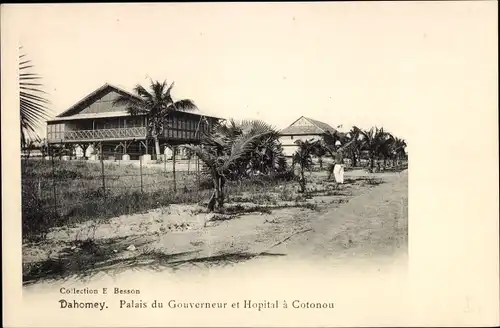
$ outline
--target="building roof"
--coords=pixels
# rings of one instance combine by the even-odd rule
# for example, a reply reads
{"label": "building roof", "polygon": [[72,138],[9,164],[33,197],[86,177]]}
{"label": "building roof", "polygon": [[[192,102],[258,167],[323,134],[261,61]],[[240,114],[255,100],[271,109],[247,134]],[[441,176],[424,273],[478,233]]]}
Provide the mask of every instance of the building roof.
{"label": "building roof", "polygon": [[122,94],[138,99],[138,97],[131,93],[116,86],[106,83],[100,87],[84,97],[77,102],[69,108],[60,114],[55,117],[62,117],[73,116],[77,114],[81,110],[81,106],[93,100],[97,100],[97,98],[106,92],[109,92],[109,90],[115,91]]}
{"label": "building roof", "polygon": [[[48,122],[68,120],[81,119],[103,118],[114,117],[129,116],[129,112],[120,111],[112,112],[92,113],[80,114],[79,112],[83,109],[82,107],[89,103],[92,103],[111,90],[123,95],[133,98],[140,99],[139,97],[123,89],[111,84],[106,83],[100,87],[81,99],[76,103],[53,119],[46,121]],[[194,112],[186,112],[184,113],[200,116],[202,116],[219,119],[219,118],[212,115],[208,115],[199,111]]]}
{"label": "building roof", "polygon": [[[295,121],[288,127],[280,131],[280,135],[320,135],[326,132],[336,133],[337,130],[326,123],[306,117],[302,116]],[[302,118],[312,124],[310,125],[293,125]]]}
{"label": "building roof", "polygon": [[125,111],[117,111],[115,112],[91,113],[79,114],[68,116],[59,117],[59,116],[53,119],[49,120],[46,121],[48,122],[63,121],[71,120],[90,119],[102,118],[117,117],[130,116],[130,113],[129,113]]}

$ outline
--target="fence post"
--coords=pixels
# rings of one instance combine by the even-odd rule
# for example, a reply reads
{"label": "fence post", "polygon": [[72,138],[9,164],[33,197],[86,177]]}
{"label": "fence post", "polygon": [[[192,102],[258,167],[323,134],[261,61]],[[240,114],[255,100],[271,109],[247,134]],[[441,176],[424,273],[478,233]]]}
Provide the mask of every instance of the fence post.
{"label": "fence post", "polygon": [[103,147],[101,142],[100,150],[101,150],[100,154],[101,160],[101,165],[102,183],[104,197],[106,197],[105,177],[104,161],[103,158]]}
{"label": "fence post", "polygon": [[177,148],[175,145],[173,148],[173,153],[172,162],[173,166],[172,169],[173,177],[173,181],[174,193],[178,192],[177,191],[176,186],[176,172],[175,168],[176,162],[176,154]]}
{"label": "fence post", "polygon": [[41,199],[42,197],[41,181],[39,177],[38,181],[37,188],[38,199]]}
{"label": "fence post", "polygon": [[139,155],[140,167],[140,175],[141,189],[141,193],[143,193],[143,182],[142,167],[142,155]]}
{"label": "fence post", "polygon": [[53,151],[54,153],[53,147],[51,150],[51,154],[52,172],[52,180],[54,199],[54,212],[57,213],[57,197],[55,179],[55,169],[54,156]]}
{"label": "fence post", "polygon": [[200,169],[200,163],[198,155],[196,155],[196,166],[197,174],[196,172],[197,178],[196,176],[197,182],[197,186],[198,194],[201,189]]}

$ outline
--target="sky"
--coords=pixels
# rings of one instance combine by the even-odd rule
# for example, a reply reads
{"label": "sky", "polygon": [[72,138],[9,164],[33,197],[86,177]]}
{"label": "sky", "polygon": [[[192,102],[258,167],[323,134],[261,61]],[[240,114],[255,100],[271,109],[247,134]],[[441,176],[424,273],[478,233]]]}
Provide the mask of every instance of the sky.
{"label": "sky", "polygon": [[[466,64],[478,56],[469,49],[484,50],[491,45],[491,21],[481,19],[490,7],[429,2],[422,3],[382,2],[365,3],[351,2],[322,3],[142,4],[57,4],[14,6],[8,8],[20,43],[43,79],[54,114],[59,114],[86,95],[107,82],[130,90],[137,84],[148,85],[149,79],[175,81],[174,99],[191,98],[202,112],[224,118],[247,119],[263,119],[281,130],[303,115],[336,126],[342,124],[344,128],[354,125],[367,129],[373,126],[381,126],[403,139],[416,128],[411,117],[430,110],[431,101],[448,80],[486,72],[467,70]],[[470,86],[461,85],[452,92],[458,95]]]}

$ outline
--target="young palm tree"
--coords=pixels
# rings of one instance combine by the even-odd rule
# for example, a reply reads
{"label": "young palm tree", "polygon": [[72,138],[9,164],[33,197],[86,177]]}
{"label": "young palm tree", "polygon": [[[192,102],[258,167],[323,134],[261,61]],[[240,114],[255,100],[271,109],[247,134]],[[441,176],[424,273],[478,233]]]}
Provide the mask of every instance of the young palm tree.
{"label": "young palm tree", "polygon": [[298,165],[299,169],[299,178],[300,192],[304,193],[306,190],[306,180],[304,174],[306,170],[311,170],[313,166],[312,156],[317,146],[316,142],[311,142],[307,140],[303,141],[298,139],[295,143],[298,147],[298,148],[293,155],[293,166]]}
{"label": "young palm tree", "polygon": [[[254,175],[258,173],[263,174],[283,173],[287,165],[283,166],[283,160],[285,160],[282,148],[275,134],[263,139],[257,144],[255,149],[250,156],[239,159],[230,171],[227,177],[231,179],[240,179],[245,176]],[[225,124],[217,125],[217,132],[227,143],[231,144],[235,139],[253,129],[255,124],[260,124],[259,121],[250,121],[246,120],[239,122],[231,119]]]}
{"label": "young palm tree", "polygon": [[20,99],[20,114],[21,146],[24,148],[30,140],[38,140],[39,138],[37,130],[41,128],[42,123],[50,117],[51,110],[46,106],[50,104],[46,97],[47,93],[42,88],[44,85],[38,82],[42,79],[38,74],[34,73],[30,70],[33,66],[30,60],[25,59],[26,55],[22,53],[19,57],[19,77]]}
{"label": "young palm tree", "polygon": [[317,158],[320,166],[320,170],[324,169],[323,168],[323,157],[326,155],[326,151],[321,142],[314,142],[313,144],[312,155]]}
{"label": "young palm tree", "polygon": [[386,140],[382,145],[381,149],[380,150],[380,156],[382,157],[383,161],[383,168],[386,169],[387,167],[387,160],[391,159],[394,155],[393,154],[395,147],[395,137],[391,134],[386,132],[385,135]]}
{"label": "young palm tree", "polygon": [[375,160],[386,155],[394,138],[390,133],[386,133],[383,128],[374,127],[367,131],[360,131],[363,138],[362,149],[368,151],[369,159],[369,168],[370,172],[373,172]]}
{"label": "young palm tree", "polygon": [[360,133],[360,129],[356,127],[353,127],[349,132],[347,135],[347,142],[354,140],[354,142],[348,147],[347,147],[346,151],[349,155],[351,160],[351,166],[353,167],[357,167],[360,150],[362,143]]}
{"label": "young palm tree", "polygon": [[124,105],[131,115],[146,115],[148,120],[148,129],[155,143],[155,150],[158,160],[160,157],[160,153],[159,138],[164,130],[164,124],[166,117],[176,111],[194,111],[198,109],[192,100],[186,99],[174,101],[171,95],[172,88],[174,87],[174,81],[168,87],[166,79],[162,84],[158,81],[155,82],[151,80],[150,91],[146,90],[143,86],[138,85],[133,89],[138,98],[130,97],[123,94],[114,100],[113,105]]}
{"label": "young palm tree", "polygon": [[220,124],[215,126],[208,134],[203,135],[201,139],[202,145],[197,146],[189,145],[181,146],[192,151],[207,167],[212,179],[214,191],[208,203],[208,211],[221,210],[223,207],[225,198],[224,191],[224,186],[229,175],[235,172],[240,172],[240,165],[245,162],[248,163],[249,159],[261,143],[270,138],[278,139],[279,135],[274,128],[262,121],[245,122],[241,127],[241,132],[234,133],[230,126]]}
{"label": "young palm tree", "polygon": [[405,154],[406,143],[404,139],[401,139],[396,137],[393,142],[392,145],[391,153],[393,161],[393,166],[396,167],[399,165],[399,161],[403,158],[404,158]]}

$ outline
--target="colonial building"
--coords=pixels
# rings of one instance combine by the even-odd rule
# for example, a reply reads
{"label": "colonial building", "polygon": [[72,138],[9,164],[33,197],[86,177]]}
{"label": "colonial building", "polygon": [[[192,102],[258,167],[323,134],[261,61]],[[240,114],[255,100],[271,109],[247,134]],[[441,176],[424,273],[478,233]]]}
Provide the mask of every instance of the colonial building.
{"label": "colonial building", "polygon": [[280,141],[282,145],[285,156],[291,157],[297,148],[295,141],[300,140],[306,140],[313,141],[321,139],[323,134],[328,131],[334,134],[337,130],[326,123],[302,116],[286,128],[280,131]]}
{"label": "colonial building", "polygon": [[[147,115],[130,115],[124,106],[114,106],[113,101],[120,95],[133,98],[138,97],[111,84],[105,84],[51,120],[47,121],[47,142],[51,145],[72,145],[84,150],[90,149],[97,154],[101,153],[117,159],[136,159],[143,154],[148,159],[154,152],[154,143],[148,130]],[[177,111],[167,117],[163,135],[159,138],[162,152],[166,145],[195,144],[199,142],[200,131],[207,131],[219,118],[195,112],[185,112]]]}

